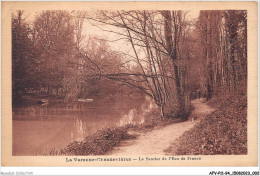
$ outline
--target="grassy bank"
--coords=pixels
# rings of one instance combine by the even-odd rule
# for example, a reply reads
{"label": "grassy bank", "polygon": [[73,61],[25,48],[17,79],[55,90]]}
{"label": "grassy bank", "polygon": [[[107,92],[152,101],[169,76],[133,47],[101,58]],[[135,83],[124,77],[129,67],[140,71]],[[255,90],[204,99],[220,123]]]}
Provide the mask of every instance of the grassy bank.
{"label": "grassy bank", "polygon": [[82,141],[76,141],[72,142],[65,148],[58,151],[54,150],[53,150],[48,154],[51,155],[102,155],[109,151],[115,146],[119,144],[122,141],[135,138],[135,136],[131,135],[127,132],[128,127],[120,127],[118,128],[109,128],[102,130],[100,130],[93,135],[87,137]]}
{"label": "grassy bank", "polygon": [[44,155],[86,155],[103,155],[107,153],[112,150],[116,146],[117,146],[123,141],[136,138],[135,132],[140,133],[144,133],[151,130],[155,128],[159,128],[173,123],[177,123],[183,121],[181,118],[177,119],[169,119],[165,118],[164,120],[160,120],[160,112],[156,110],[146,114],[145,122],[142,124],[135,124],[137,125],[129,124],[122,127],[110,128],[103,129],[98,131],[94,134],[86,137],[83,141],[74,141],[69,144],[66,148],[58,150],[54,149]]}
{"label": "grassy bank", "polygon": [[227,93],[223,93],[216,96],[212,100],[207,103],[217,109],[205,118],[193,128],[186,132],[171,145],[166,151],[168,154],[175,155],[217,155],[215,154],[224,155],[240,155],[247,154],[247,98],[246,91],[238,91],[240,92],[232,95]]}

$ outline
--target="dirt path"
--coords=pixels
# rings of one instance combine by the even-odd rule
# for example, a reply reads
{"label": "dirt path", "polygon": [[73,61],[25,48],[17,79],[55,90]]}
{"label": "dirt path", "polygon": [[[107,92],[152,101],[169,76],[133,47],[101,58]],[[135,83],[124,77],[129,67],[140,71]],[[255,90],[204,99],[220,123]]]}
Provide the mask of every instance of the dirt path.
{"label": "dirt path", "polygon": [[[125,155],[123,156],[140,155],[165,155],[164,150],[168,148],[170,145],[172,143],[186,131],[190,129],[204,117],[212,112],[215,109],[213,109],[204,103],[202,99],[198,99],[193,101],[192,102],[192,103],[195,108],[195,109],[192,113],[187,121],[181,123],[177,123],[169,125],[159,129],[155,129],[146,133],[140,134],[139,135],[136,140],[131,140],[124,142],[118,147],[114,150],[108,155],[116,156],[120,156]],[[191,117],[195,115],[198,119],[194,122],[192,122]]]}

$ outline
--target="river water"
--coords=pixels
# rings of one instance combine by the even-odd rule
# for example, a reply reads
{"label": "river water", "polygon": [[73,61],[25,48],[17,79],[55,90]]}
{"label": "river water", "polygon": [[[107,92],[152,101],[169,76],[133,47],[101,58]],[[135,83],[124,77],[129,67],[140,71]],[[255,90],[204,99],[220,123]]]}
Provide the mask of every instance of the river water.
{"label": "river water", "polygon": [[13,107],[13,126],[12,130],[13,134],[13,142],[12,149],[13,155],[23,156],[38,155],[43,155],[48,153],[53,149],[60,149],[66,147],[71,141],[82,140],[87,136],[93,134],[101,128],[122,126],[128,124],[139,124],[144,122],[146,113],[152,110],[155,106],[151,99],[146,97],[133,98],[130,97],[122,99],[101,101],[95,99],[93,102],[83,103],[59,104],[38,105],[38,104],[26,106]]}

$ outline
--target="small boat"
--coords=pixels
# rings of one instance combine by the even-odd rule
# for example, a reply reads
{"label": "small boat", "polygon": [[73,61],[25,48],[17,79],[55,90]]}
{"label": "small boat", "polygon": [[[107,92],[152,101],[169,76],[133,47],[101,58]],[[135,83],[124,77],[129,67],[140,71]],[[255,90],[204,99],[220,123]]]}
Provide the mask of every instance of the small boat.
{"label": "small boat", "polygon": [[78,99],[78,102],[93,102],[93,99]]}
{"label": "small boat", "polygon": [[47,99],[42,99],[37,102],[40,104],[48,104],[49,100]]}
{"label": "small boat", "polygon": [[40,101],[43,103],[48,103],[49,100],[47,99],[41,99]]}

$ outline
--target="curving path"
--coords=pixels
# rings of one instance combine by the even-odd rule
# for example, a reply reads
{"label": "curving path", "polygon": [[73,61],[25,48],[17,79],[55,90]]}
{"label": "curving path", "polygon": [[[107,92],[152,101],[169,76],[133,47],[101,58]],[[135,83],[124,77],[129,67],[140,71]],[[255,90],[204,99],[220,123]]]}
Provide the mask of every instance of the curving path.
{"label": "curving path", "polygon": [[[192,103],[195,108],[195,109],[190,116],[190,117],[187,121],[180,123],[171,124],[159,129],[154,129],[151,131],[145,133],[139,134],[139,135],[136,139],[123,142],[120,146],[117,147],[110,153],[107,155],[114,156],[122,156],[150,155],[148,156],[155,155],[165,155],[165,154],[164,150],[168,148],[170,145],[172,143],[186,131],[190,129],[204,117],[213,111],[215,110],[204,103],[203,104],[204,99],[197,99],[193,101],[192,102]],[[191,117],[192,116],[196,116],[198,119],[194,122],[192,122]]]}

